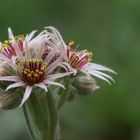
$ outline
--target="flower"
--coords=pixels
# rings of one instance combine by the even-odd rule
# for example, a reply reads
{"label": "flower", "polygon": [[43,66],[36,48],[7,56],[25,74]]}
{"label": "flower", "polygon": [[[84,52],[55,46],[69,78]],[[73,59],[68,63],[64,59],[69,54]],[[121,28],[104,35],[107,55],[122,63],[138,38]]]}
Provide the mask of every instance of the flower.
{"label": "flower", "polygon": [[[64,58],[65,58],[65,61],[61,62],[61,66],[65,67],[66,70],[66,67],[75,74],[81,72],[87,75],[88,78],[90,78],[90,76],[93,76],[101,79],[104,80],[110,84],[112,83],[108,80],[110,80],[114,82],[114,79],[113,81],[112,77],[105,73],[103,72],[108,72],[116,74],[116,72],[109,68],[92,62],[91,63],[92,59],[92,53],[87,51],[88,50],[80,50],[76,49],[74,41],[70,41],[66,46],[66,43],[64,42],[62,37],[57,29],[53,27],[46,27],[47,31],[46,30],[46,35],[49,36],[49,41],[50,47],[54,47],[59,48],[59,51],[66,51]],[[46,41],[48,44],[48,39]]]}
{"label": "flower", "polygon": [[68,44],[67,55],[69,62],[70,66],[78,71],[79,71],[85,74],[89,77],[90,77],[90,75],[94,76],[103,80],[104,80],[110,84],[112,83],[109,80],[109,79],[113,81],[114,83],[114,81],[111,76],[108,75],[103,72],[104,71],[110,72],[115,74],[115,72],[111,69],[101,65],[93,63],[92,61],[91,63],[92,59],[92,53],[87,51],[88,50],[84,50],[78,51],[74,48],[75,46],[74,47],[74,43],[75,42],[71,43],[71,40]]}
{"label": "flower", "polygon": [[[52,85],[59,86],[64,88],[65,87],[61,84],[57,82],[54,81],[57,79],[66,76],[72,73],[73,72],[56,73],[55,70],[59,65],[59,64],[63,59],[63,52],[60,53],[58,57],[55,57],[56,48],[51,48],[44,60],[42,59],[45,49],[44,31],[34,38],[33,37],[36,31],[32,32],[23,39],[21,40],[19,36],[18,35],[18,39],[14,37],[12,32],[10,28],[9,31],[9,37],[10,35],[9,45],[7,42],[7,50],[4,50],[0,52],[0,56],[2,61],[4,61],[4,65],[8,65],[12,69],[12,73],[10,75],[6,76],[0,76],[0,80],[3,81],[8,81],[15,82],[8,86],[6,90],[13,88],[22,87],[26,87],[25,92],[21,103],[20,105],[21,107],[24,103],[29,97],[31,93],[34,86],[35,86],[39,87],[43,89],[47,92],[48,91],[47,87],[48,85]],[[2,52],[8,52],[7,54]]]}
{"label": "flower", "polygon": [[[24,36],[22,35],[16,36],[13,40],[13,37],[11,35],[11,31],[9,28],[9,40],[5,40],[4,43],[0,43],[0,50],[1,54],[2,54],[9,59],[13,58],[13,57],[17,56],[18,52],[16,51],[20,51],[22,54],[24,50],[23,48],[23,44]],[[15,45],[13,44],[16,44],[16,47],[14,47]]]}

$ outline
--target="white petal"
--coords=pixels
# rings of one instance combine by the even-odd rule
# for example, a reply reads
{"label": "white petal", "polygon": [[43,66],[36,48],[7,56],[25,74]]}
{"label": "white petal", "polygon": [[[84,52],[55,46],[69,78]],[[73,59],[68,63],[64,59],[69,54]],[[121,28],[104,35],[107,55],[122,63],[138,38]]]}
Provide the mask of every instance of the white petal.
{"label": "white petal", "polygon": [[71,74],[73,74],[73,72],[66,72],[64,73],[56,74],[48,75],[46,78],[53,80],[67,76]]}
{"label": "white petal", "polygon": [[25,90],[25,92],[21,103],[20,106],[21,107],[29,97],[31,93],[32,89],[32,87],[31,86],[27,86]]}
{"label": "white petal", "polygon": [[41,59],[42,58],[42,54],[44,54],[45,50],[44,45],[42,45],[38,48],[40,49],[36,49],[37,53],[36,51],[37,56],[36,54],[36,59]]}
{"label": "white petal", "polygon": [[30,34],[26,36],[28,42],[29,42],[37,31],[38,30],[33,30]]}
{"label": "white petal", "polygon": [[47,92],[48,92],[47,86],[45,84],[41,83],[35,85],[43,89]]}
{"label": "white petal", "polygon": [[102,72],[95,70],[96,74],[97,72],[98,74],[103,76],[109,79],[110,79],[115,83],[114,79],[110,76]]}
{"label": "white petal", "polygon": [[10,89],[11,88],[19,87],[20,86],[24,86],[25,84],[25,83],[21,81],[10,85],[6,88],[6,91]]}
{"label": "white petal", "polygon": [[44,61],[46,61],[47,64],[49,64],[49,63],[55,55],[56,53],[56,49],[54,47],[49,53]]}
{"label": "white petal", "polygon": [[8,30],[8,34],[9,38],[10,39],[14,40],[15,39],[11,29],[9,26]]}
{"label": "white petal", "polygon": [[51,26],[47,27],[44,28],[51,30],[54,34],[56,38],[61,44],[61,46],[62,44],[61,49],[67,50],[67,46],[64,41],[61,35],[57,29]]}
{"label": "white petal", "polygon": [[30,50],[27,39],[25,39],[23,43],[23,45],[25,49],[25,56],[28,60],[29,59],[31,58],[31,54]]}
{"label": "white petal", "polygon": [[3,60],[4,61],[9,65],[16,71],[17,70],[17,66],[9,59],[4,55],[1,53],[0,52],[0,56]]}
{"label": "white petal", "polygon": [[50,85],[54,85],[59,86],[63,88],[65,88],[62,84],[55,82],[47,80],[42,81],[46,84]]}
{"label": "white petal", "polygon": [[28,42],[30,44],[28,45],[32,47],[36,44],[34,43],[37,43],[39,39],[40,40],[46,36],[46,34],[44,37],[44,33],[47,32],[45,30],[40,33],[38,35]]}
{"label": "white petal", "polygon": [[62,64],[68,68],[68,70],[74,73],[74,76],[77,72],[77,70],[73,68],[66,62],[61,62],[61,64]]}
{"label": "white petal", "polygon": [[60,63],[63,59],[63,54],[62,54],[58,57],[60,58],[57,58],[54,62],[49,65],[47,69],[47,73],[53,72],[52,71],[56,68],[57,68]]}
{"label": "white petal", "polygon": [[1,76],[0,79],[0,81],[14,81],[15,82],[20,81],[19,77],[15,76]]}
{"label": "white petal", "polygon": [[110,84],[111,84],[109,80],[96,72],[97,71],[89,71],[89,75],[90,74],[103,80],[104,80]]}
{"label": "white petal", "polygon": [[96,70],[107,71],[112,73],[117,74],[116,72],[111,69],[101,65],[93,63],[89,63],[85,65],[84,68],[85,69],[89,70],[92,69]]}
{"label": "white petal", "polygon": [[58,66],[66,70],[67,73],[69,69],[63,64],[59,64]]}

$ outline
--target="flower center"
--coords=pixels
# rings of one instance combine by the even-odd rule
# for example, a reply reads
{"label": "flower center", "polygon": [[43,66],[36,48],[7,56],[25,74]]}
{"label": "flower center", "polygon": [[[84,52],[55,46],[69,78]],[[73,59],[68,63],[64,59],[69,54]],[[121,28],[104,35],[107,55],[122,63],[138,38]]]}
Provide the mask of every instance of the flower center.
{"label": "flower center", "polygon": [[43,81],[44,77],[44,74],[46,70],[46,64],[43,63],[45,62],[41,59],[23,59],[21,60],[20,60],[17,62],[19,69],[18,71],[21,78],[24,82],[30,85],[33,85],[38,83],[42,81]]}
{"label": "flower center", "polygon": [[92,61],[92,53],[87,51],[88,50],[76,51],[74,48],[74,42],[72,41],[68,43],[68,47],[67,54],[69,60],[69,64],[74,68],[76,69],[80,69],[86,64],[91,61]]}

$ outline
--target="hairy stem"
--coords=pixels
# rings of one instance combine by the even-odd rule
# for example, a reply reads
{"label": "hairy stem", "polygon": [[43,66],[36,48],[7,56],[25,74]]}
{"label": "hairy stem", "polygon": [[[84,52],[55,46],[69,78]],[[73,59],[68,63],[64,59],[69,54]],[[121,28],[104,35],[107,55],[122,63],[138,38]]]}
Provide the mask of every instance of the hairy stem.
{"label": "hairy stem", "polygon": [[24,113],[28,128],[33,140],[50,140],[48,139],[49,127],[49,117],[48,113],[50,112],[48,112],[47,97],[46,99],[47,94],[41,91],[42,92],[34,92],[32,93],[30,98],[28,100],[24,105],[23,107]]}
{"label": "hairy stem", "polygon": [[61,89],[60,92],[61,95],[57,103],[57,107],[58,111],[63,107],[68,98],[70,94],[70,82],[69,78],[67,78],[64,80],[65,88],[66,89]]}
{"label": "hairy stem", "polygon": [[57,110],[53,96],[53,94],[50,89],[49,92],[47,95],[47,99],[49,114],[50,121],[49,136],[49,140],[58,140],[59,138],[58,132],[58,128],[57,125],[59,120],[58,119],[58,114]]}

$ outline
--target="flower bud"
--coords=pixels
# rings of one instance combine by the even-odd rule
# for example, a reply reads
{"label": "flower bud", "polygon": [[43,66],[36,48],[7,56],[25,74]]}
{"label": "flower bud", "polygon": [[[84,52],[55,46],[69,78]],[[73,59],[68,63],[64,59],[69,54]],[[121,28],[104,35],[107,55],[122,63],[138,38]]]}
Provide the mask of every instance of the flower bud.
{"label": "flower bud", "polygon": [[13,109],[19,106],[19,105],[21,101],[20,97],[17,93],[11,92],[6,92],[2,89],[0,89],[1,94],[0,95],[0,108],[5,109]]}
{"label": "flower bud", "polygon": [[85,76],[79,76],[75,79],[74,84],[74,88],[75,86],[78,92],[78,94],[83,95],[88,95],[92,93],[97,89],[100,87],[97,85],[95,80],[93,80],[95,79],[91,77],[89,78]]}

